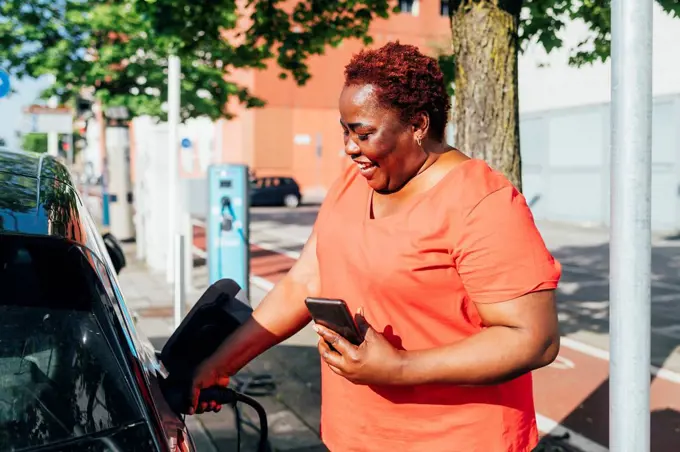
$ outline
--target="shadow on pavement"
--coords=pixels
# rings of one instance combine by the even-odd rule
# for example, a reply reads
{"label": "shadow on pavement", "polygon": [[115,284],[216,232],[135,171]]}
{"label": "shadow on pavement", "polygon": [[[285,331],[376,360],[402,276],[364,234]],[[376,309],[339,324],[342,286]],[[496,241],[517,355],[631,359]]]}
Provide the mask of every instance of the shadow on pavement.
{"label": "shadow on pavement", "polygon": [[[564,270],[558,302],[562,335],[580,334],[587,333],[604,336],[609,334],[609,243],[595,246],[579,247],[565,247],[553,251],[554,255],[563,264]],[[657,300],[652,302],[652,329],[651,348],[652,364],[660,368],[667,364],[677,365],[678,359],[676,350],[680,344],[678,335],[660,334],[660,329],[680,326],[680,254],[675,246],[654,246],[652,253],[652,298]],[[605,446],[609,447],[609,378],[594,390],[561,424]],[[680,413],[676,410],[680,405],[672,400],[678,390],[677,385],[660,380],[650,373],[650,384],[669,388],[656,396],[652,387],[652,399],[662,399],[671,406],[653,410],[651,414],[651,450],[658,452],[676,452],[680,443]]]}

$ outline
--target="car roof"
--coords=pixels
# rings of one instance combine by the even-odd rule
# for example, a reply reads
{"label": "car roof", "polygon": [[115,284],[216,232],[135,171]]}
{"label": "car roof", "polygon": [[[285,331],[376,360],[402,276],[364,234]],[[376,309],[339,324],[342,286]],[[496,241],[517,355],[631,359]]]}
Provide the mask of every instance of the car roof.
{"label": "car roof", "polygon": [[0,148],[0,234],[18,234],[56,237],[70,240],[86,247],[101,257],[101,252],[94,235],[98,232],[93,230],[94,225],[86,218],[88,214],[77,193],[71,176],[67,168],[55,158],[46,154],[37,154]]}
{"label": "car roof", "polygon": [[270,175],[266,176],[257,176],[251,179],[255,180],[274,179],[282,179],[289,180],[295,182],[296,182],[295,178],[291,176],[283,176]]}

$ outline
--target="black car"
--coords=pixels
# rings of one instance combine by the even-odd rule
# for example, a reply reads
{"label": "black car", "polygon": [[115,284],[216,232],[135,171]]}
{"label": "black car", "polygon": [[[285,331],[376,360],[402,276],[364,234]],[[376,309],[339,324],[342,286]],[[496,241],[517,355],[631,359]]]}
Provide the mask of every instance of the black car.
{"label": "black car", "polygon": [[250,204],[253,206],[285,206],[290,208],[294,208],[300,205],[302,197],[298,183],[292,178],[288,177],[255,177],[250,179]]}
{"label": "black car", "polygon": [[159,387],[164,371],[149,341],[137,330],[121,293],[114,266],[104,241],[82,201],[66,168],[49,156],[0,150],[0,449],[17,451],[194,451],[195,446],[182,418],[169,407]]}

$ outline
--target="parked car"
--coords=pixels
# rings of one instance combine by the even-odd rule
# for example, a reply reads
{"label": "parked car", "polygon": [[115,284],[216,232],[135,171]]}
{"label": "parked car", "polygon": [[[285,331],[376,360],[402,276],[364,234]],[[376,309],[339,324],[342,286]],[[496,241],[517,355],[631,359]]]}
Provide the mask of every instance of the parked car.
{"label": "parked car", "polygon": [[[162,368],[150,343],[135,327],[120,290],[115,268],[104,241],[82,201],[66,168],[50,156],[0,150],[0,443],[2,450],[25,451],[195,451],[195,445],[182,418],[169,407],[160,390]],[[124,264],[117,256],[117,265]]]}
{"label": "parked car", "polygon": [[292,177],[256,177],[251,179],[251,192],[250,194],[252,206],[285,206],[291,208],[299,207],[302,197],[298,183]]}

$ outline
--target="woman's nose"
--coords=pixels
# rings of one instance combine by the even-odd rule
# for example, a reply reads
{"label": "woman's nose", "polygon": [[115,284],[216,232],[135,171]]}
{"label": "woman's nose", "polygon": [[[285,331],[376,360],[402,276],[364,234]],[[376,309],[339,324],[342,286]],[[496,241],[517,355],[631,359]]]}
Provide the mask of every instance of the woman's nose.
{"label": "woman's nose", "polygon": [[354,156],[360,154],[360,149],[359,147],[351,137],[349,137],[346,142],[345,147],[345,151],[346,155],[351,156],[349,157]]}

